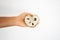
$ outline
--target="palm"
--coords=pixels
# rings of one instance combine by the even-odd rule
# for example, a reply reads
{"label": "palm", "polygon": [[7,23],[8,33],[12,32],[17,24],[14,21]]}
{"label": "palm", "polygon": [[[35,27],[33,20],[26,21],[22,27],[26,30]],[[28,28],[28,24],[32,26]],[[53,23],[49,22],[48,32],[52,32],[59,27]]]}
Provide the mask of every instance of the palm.
{"label": "palm", "polygon": [[24,12],[23,14],[22,12],[22,14],[18,16],[19,20],[18,24],[19,22],[19,26],[27,26],[24,21],[24,20],[27,15],[32,15],[29,13]]}

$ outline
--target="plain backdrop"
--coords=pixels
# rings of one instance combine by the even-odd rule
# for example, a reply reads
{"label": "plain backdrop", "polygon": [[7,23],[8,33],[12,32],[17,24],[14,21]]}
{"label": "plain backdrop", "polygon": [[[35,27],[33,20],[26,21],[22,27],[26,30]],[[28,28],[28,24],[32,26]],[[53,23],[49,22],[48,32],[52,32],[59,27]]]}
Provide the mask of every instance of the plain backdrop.
{"label": "plain backdrop", "polygon": [[25,27],[25,28],[17,26],[13,26],[5,28],[0,28],[0,40],[60,40],[60,0],[0,0],[0,16],[17,16],[21,14],[23,12],[29,12],[33,14],[37,14],[39,16],[40,20],[39,24],[34,28],[31,28],[27,27],[29,28]]}

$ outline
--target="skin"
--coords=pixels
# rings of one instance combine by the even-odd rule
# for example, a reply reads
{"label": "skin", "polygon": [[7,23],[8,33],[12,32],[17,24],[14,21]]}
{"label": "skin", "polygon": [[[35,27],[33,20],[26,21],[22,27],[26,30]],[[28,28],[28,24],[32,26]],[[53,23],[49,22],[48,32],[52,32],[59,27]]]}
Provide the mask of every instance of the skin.
{"label": "skin", "polygon": [[29,15],[33,15],[32,14],[25,12],[24,11],[21,15],[13,17],[0,17],[0,28],[5,28],[6,27],[15,26],[26,27],[27,26],[24,21],[25,17],[25,16]]}

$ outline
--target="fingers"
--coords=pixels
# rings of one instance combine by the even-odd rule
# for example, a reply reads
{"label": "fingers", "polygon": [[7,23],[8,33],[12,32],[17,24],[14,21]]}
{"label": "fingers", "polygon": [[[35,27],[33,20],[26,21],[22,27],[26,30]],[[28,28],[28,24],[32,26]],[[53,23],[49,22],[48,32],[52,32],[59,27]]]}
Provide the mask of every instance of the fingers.
{"label": "fingers", "polygon": [[21,13],[18,17],[22,19],[24,19],[27,15],[31,15],[33,14],[26,12],[22,12],[24,13]]}

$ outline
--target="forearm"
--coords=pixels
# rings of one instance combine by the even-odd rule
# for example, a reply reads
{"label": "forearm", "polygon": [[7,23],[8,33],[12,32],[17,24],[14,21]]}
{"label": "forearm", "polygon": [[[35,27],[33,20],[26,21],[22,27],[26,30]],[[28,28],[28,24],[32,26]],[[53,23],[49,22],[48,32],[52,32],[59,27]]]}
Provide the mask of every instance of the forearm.
{"label": "forearm", "polygon": [[17,25],[18,18],[16,17],[0,17],[0,28],[9,26],[13,26]]}

